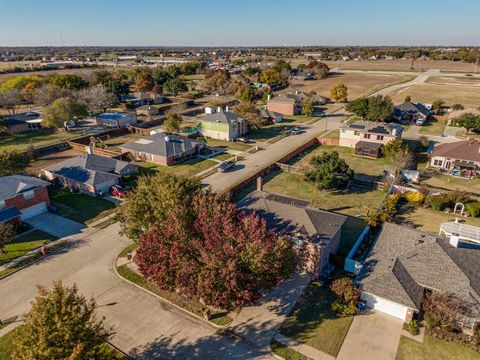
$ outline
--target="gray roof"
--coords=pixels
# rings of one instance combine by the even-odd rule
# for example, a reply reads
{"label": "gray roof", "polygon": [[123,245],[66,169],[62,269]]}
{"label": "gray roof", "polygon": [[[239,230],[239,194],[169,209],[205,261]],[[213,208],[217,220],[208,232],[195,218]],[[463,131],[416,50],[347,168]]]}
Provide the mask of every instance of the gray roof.
{"label": "gray roof", "polygon": [[414,113],[418,112],[424,115],[424,116],[428,116],[430,114],[430,110],[420,103],[406,102],[395,107],[395,109],[401,112]]}
{"label": "gray roof", "polygon": [[269,101],[272,102],[293,103],[297,103],[298,104],[302,102],[306,98],[310,98],[316,101],[323,100],[321,101],[326,101],[327,99],[326,97],[320,96],[314,94],[301,92],[297,92],[299,93],[284,93],[277,96],[271,97],[273,98]]}
{"label": "gray roof", "polygon": [[7,120],[14,121],[21,123],[27,122],[27,121],[31,120],[35,120],[40,118],[40,114],[36,112],[33,112],[30,111],[26,112],[18,113],[11,115],[7,116]]}
{"label": "gray roof", "polygon": [[10,176],[0,177],[0,201],[8,199],[25,192],[50,185],[50,183],[37,178],[21,175],[12,175]]}
{"label": "gray roof", "polygon": [[468,248],[455,248],[448,244],[448,240],[418,231],[408,227],[387,223],[383,227],[370,254],[367,258],[363,267],[357,279],[362,290],[415,309],[419,309],[423,294],[423,288],[433,289],[442,292],[453,293],[468,304],[473,305],[470,309],[475,316],[480,313],[480,249]]}
{"label": "gray roof", "polygon": [[46,167],[44,170],[66,178],[81,182],[86,184],[95,185],[116,179],[120,177],[120,172],[126,167],[130,165],[130,163],[112,158],[91,154],[68,159],[62,162]]}
{"label": "gray roof", "polygon": [[361,121],[359,122],[348,123],[341,126],[341,129],[347,129],[361,132],[362,133],[366,133],[384,135],[391,135],[395,131],[398,133],[404,129],[401,125],[394,123],[373,122],[369,121]]}
{"label": "gray roof", "polygon": [[120,149],[131,150],[166,157],[170,157],[180,155],[188,151],[192,150],[196,147],[204,145],[204,143],[187,137],[175,135],[169,135],[165,133],[157,133],[149,136],[120,146]]}
{"label": "gray roof", "polygon": [[233,112],[225,111],[222,111],[211,114],[209,114],[199,119],[199,121],[213,122],[226,123],[230,124],[230,123],[239,121],[243,121],[243,119],[234,113]]}
{"label": "gray roof", "polygon": [[266,220],[268,227],[273,229],[278,233],[293,233],[298,231],[309,238],[312,243],[327,243],[341,228],[347,217],[333,213],[308,207],[309,202],[276,194],[267,193],[262,191],[255,191],[239,203],[239,207],[249,210],[253,210]]}

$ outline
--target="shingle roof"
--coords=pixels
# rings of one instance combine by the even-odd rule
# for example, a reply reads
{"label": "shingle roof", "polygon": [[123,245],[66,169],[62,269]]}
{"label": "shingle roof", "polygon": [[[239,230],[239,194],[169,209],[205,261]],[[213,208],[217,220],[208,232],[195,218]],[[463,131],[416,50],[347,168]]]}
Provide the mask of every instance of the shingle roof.
{"label": "shingle roof", "polygon": [[121,149],[138,151],[141,152],[166,157],[170,157],[182,154],[204,144],[203,142],[197,141],[183,136],[173,135],[169,135],[165,133],[158,133],[120,146]]}
{"label": "shingle roof", "polygon": [[329,212],[308,207],[309,202],[284,196],[259,191],[255,191],[242,201],[238,206],[244,209],[254,210],[267,221],[268,226],[280,233],[286,232],[290,233],[298,231],[309,237],[313,243],[326,243],[336,234],[346,220],[345,216]]}
{"label": "shingle roof", "polygon": [[419,309],[424,287],[442,292],[452,293],[472,305],[477,314],[480,309],[480,253],[480,249],[463,249],[450,246],[447,239],[441,239],[404,226],[386,223],[383,227],[370,254],[365,261],[365,264],[357,278],[362,290],[415,309]]}
{"label": "shingle roof", "polygon": [[273,98],[269,101],[272,102],[293,103],[298,103],[302,102],[305,98],[320,99],[325,100],[326,98],[325,97],[317,96],[313,94],[310,94],[302,92],[297,92],[299,93],[284,93],[277,96],[271,97]]}
{"label": "shingle roof", "polygon": [[394,123],[388,123],[368,121],[359,121],[361,122],[348,123],[341,126],[341,129],[347,129],[361,132],[362,133],[367,133],[383,135],[387,135],[392,134],[394,130],[398,133],[404,129],[401,125]]}
{"label": "shingle roof", "polygon": [[36,112],[27,111],[29,112],[18,113],[11,115],[7,116],[7,121],[15,121],[19,123],[23,123],[28,121],[30,120],[34,120],[40,118],[40,114]]}
{"label": "shingle roof", "polygon": [[21,215],[21,212],[15,207],[10,207],[8,208],[7,208],[0,210],[0,222],[4,222],[15,218]]}
{"label": "shingle roof", "polygon": [[471,161],[480,162],[480,142],[473,140],[466,140],[452,143],[446,143],[435,146],[432,155],[433,156],[445,157],[458,159]]}
{"label": "shingle roof", "polygon": [[394,108],[396,109],[394,110],[402,112],[414,113],[418,112],[425,116],[427,116],[430,114],[430,110],[420,103],[406,102],[404,103],[399,105]]}
{"label": "shingle roof", "polygon": [[233,112],[225,111],[221,111],[215,113],[206,115],[206,116],[199,119],[199,121],[213,122],[226,123],[230,124],[230,123],[238,121],[243,121],[243,119],[234,113]]}
{"label": "shingle roof", "polygon": [[13,197],[18,194],[32,190],[50,185],[50,183],[37,178],[21,175],[12,175],[8,176],[0,177],[0,201],[2,201]]}
{"label": "shingle roof", "polygon": [[86,184],[95,185],[115,179],[120,177],[120,173],[129,163],[124,161],[93,154],[86,154],[88,155],[72,158],[45,168],[44,170],[48,171],[60,176],[81,182]]}

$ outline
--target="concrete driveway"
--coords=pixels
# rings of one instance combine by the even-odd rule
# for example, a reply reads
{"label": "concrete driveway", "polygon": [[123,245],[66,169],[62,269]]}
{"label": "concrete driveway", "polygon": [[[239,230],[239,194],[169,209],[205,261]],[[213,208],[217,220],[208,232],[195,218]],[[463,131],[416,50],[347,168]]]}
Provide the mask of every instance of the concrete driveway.
{"label": "concrete driveway", "polygon": [[380,312],[372,312],[374,313],[356,316],[353,321],[342,346],[336,360],[349,360],[353,359],[360,360],[394,360],[395,358],[401,335],[403,321],[399,319]]}
{"label": "concrete driveway", "polygon": [[52,235],[56,237],[61,238],[74,235],[81,233],[85,226],[85,225],[57,215],[50,213],[46,213],[36,216],[24,221],[33,227],[39,230]]}

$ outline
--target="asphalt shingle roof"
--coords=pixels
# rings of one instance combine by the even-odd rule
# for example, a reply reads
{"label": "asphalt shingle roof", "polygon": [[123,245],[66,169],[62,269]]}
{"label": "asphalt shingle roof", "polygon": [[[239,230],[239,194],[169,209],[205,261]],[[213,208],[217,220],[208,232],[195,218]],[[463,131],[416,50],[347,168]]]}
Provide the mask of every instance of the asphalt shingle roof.
{"label": "asphalt shingle roof", "polygon": [[204,143],[184,136],[173,135],[169,135],[165,133],[158,133],[120,146],[121,149],[130,150],[166,157],[170,157],[180,155],[193,149],[198,146],[204,145]]}
{"label": "asphalt shingle roof", "polygon": [[32,177],[21,175],[13,175],[9,176],[0,177],[0,201],[2,201],[13,197],[21,193],[25,192],[50,185],[50,183],[46,181]]}
{"label": "asphalt shingle roof", "polygon": [[457,142],[450,143],[446,143],[435,146],[432,155],[433,156],[445,157],[470,161],[480,162],[480,142],[473,140],[466,140]]}
{"label": "asphalt shingle roof", "polygon": [[199,119],[200,121],[213,122],[225,123],[229,124],[233,122],[239,121],[243,121],[243,119],[234,113],[233,112],[225,111],[222,111],[210,114],[209,114]]}
{"label": "asphalt shingle roof", "polygon": [[427,116],[430,114],[430,110],[420,103],[406,102],[395,107],[395,110],[404,113],[402,112],[414,113],[418,112],[425,116]]}

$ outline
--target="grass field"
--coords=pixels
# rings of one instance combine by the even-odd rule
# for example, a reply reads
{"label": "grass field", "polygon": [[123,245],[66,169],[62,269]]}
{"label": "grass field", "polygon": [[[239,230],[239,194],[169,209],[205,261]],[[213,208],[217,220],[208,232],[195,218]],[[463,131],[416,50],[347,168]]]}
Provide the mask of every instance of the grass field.
{"label": "grass field", "polygon": [[480,354],[461,345],[436,339],[426,335],[423,343],[401,336],[400,343],[397,351],[396,360],[476,360],[480,360]]}
{"label": "grass field", "polygon": [[295,126],[292,124],[289,125],[284,123],[272,125],[262,127],[257,129],[249,130],[248,137],[253,140],[260,142],[266,142],[274,138],[283,134],[287,130],[294,128]]}
{"label": "grass field", "polygon": [[427,179],[422,181],[422,184],[437,188],[455,191],[456,190],[468,192],[476,192],[480,195],[480,178],[471,179],[455,177],[449,175],[443,174],[437,174]]}
{"label": "grass field", "polygon": [[296,305],[292,312],[282,325],[280,329],[280,333],[298,342],[306,344],[333,356],[337,355],[343,343],[345,337],[353,320],[353,317],[338,318],[331,310],[330,307],[335,297],[328,287],[322,287],[318,282],[312,282],[308,287]]}
{"label": "grass field", "polygon": [[205,170],[217,164],[215,161],[210,160],[206,160],[198,158],[193,158],[176,165],[170,166],[165,166],[148,162],[137,162],[141,167],[140,171],[144,173],[151,174],[157,171],[165,171],[176,175],[185,176],[193,176],[200,172]]}
{"label": "grass field", "polygon": [[457,76],[453,77],[441,76],[433,76],[428,78],[426,82],[428,83],[435,84],[453,84],[466,85],[473,86],[471,85],[480,86],[480,77],[469,77],[461,76],[463,77]]}
{"label": "grass field", "polygon": [[35,230],[20,236],[16,238],[5,247],[6,253],[0,253],[0,265],[4,264],[15,259],[52,241],[56,238],[39,230]]}
{"label": "grass field", "polygon": [[358,97],[367,95],[373,92],[391,84],[402,82],[409,80],[412,77],[405,75],[385,74],[344,73],[331,75],[323,79],[307,81],[292,81],[291,86],[298,90],[306,92],[314,91],[320,95],[329,96],[331,87],[340,82],[344,83],[348,88],[348,95],[349,99],[354,99]]}
{"label": "grass field", "polygon": [[0,135],[0,148],[3,150],[17,150],[21,151],[26,149],[31,139],[35,147],[39,147],[53,144],[79,136],[78,134],[61,131],[56,131],[53,129],[40,129],[42,130],[28,131],[20,134]]}
{"label": "grass field", "polygon": [[451,106],[456,103],[460,103],[466,107],[477,107],[480,103],[480,87],[470,86],[466,85],[462,86],[442,85],[424,84],[420,84],[393,91],[390,95],[394,103],[398,104],[403,102],[406,96],[410,96],[413,102],[432,103],[437,99],[442,99],[446,104]]}
{"label": "grass field", "polygon": [[419,133],[426,134],[442,135],[446,127],[448,119],[448,116],[434,116],[436,117],[429,119],[421,128]]}
{"label": "grass field", "polygon": [[77,222],[87,224],[91,223],[114,212],[115,210],[115,204],[110,201],[100,198],[81,193],[72,193],[66,188],[62,187],[58,188],[50,189],[49,194],[53,206],[57,208],[57,214]]}

